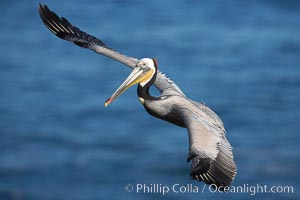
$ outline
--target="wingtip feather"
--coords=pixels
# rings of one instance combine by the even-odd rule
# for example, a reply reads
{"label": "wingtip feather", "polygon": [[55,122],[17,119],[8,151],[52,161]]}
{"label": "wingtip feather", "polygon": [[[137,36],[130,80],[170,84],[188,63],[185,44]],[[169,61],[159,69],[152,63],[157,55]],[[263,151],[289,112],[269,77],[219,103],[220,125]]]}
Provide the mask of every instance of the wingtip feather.
{"label": "wingtip feather", "polygon": [[232,150],[231,146],[225,138],[219,146],[219,153],[215,159],[205,158],[198,154],[193,151],[188,155],[188,161],[192,160],[192,168],[190,173],[191,179],[195,179],[199,181],[202,181],[213,186],[221,189],[219,190],[223,190],[225,186],[229,186],[233,181],[237,172],[237,169],[233,159]]}
{"label": "wingtip feather", "polygon": [[59,17],[56,13],[50,10],[47,5],[44,5],[40,3],[39,6],[39,13],[42,20],[46,27],[59,38],[73,42],[77,45],[85,48],[89,48],[95,44],[103,47],[108,48],[101,40],[80,30],[80,29],[75,26],[72,25],[67,19],[63,17]]}

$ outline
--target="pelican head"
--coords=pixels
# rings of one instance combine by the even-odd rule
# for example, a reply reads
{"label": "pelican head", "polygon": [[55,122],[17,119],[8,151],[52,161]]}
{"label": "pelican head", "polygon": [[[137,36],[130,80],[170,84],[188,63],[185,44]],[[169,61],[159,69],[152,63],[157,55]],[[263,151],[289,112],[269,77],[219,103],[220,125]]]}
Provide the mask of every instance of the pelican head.
{"label": "pelican head", "polygon": [[138,83],[143,87],[148,83],[152,83],[149,85],[151,85],[156,77],[155,76],[157,69],[157,61],[156,59],[146,58],[142,58],[141,60],[137,62],[137,64],[129,75],[125,80],[119,87],[111,96],[111,97],[106,100],[104,106],[106,107],[129,88]]}

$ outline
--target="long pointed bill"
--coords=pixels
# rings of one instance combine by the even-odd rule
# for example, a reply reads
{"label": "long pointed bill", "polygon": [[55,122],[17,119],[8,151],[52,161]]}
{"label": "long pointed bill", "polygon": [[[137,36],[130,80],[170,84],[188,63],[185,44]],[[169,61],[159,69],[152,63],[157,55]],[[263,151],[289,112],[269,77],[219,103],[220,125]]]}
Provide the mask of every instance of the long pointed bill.
{"label": "long pointed bill", "polygon": [[113,101],[129,88],[134,85],[141,82],[147,80],[150,76],[151,78],[151,71],[153,71],[149,68],[147,68],[135,67],[128,77],[125,80],[119,87],[111,96],[111,97],[106,100],[104,104],[105,108],[106,107]]}

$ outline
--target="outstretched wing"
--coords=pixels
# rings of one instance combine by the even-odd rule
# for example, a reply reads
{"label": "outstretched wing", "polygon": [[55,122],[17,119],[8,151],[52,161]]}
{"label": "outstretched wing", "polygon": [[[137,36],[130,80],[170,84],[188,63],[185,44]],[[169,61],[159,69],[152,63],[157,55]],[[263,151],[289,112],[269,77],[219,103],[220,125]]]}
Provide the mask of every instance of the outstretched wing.
{"label": "outstretched wing", "polygon": [[236,166],[233,159],[232,148],[225,136],[225,131],[222,123],[218,117],[212,117],[217,115],[207,107],[203,105],[201,107],[196,105],[191,101],[187,100],[177,107],[178,111],[188,130],[190,144],[187,162],[192,161],[192,166],[190,174],[192,179],[196,179],[215,186],[224,189],[224,186],[229,186],[232,182],[236,174]]}
{"label": "outstretched wing", "polygon": [[[57,14],[52,11],[45,5],[39,4],[39,12],[42,20],[47,28],[54,34],[58,37],[65,40],[70,41],[81,47],[86,48],[113,59],[119,62],[132,68],[136,66],[138,59],[126,56],[106,46],[103,41],[87,33],[82,31],[77,27],[73,25],[66,19],[64,17],[60,18]],[[154,84],[162,93],[166,90],[172,90],[184,96],[184,94],[177,85],[163,74],[160,71],[157,75],[157,78]]]}
{"label": "outstretched wing", "polygon": [[137,59],[128,57],[115,51],[108,47],[99,39],[89,34],[82,31],[77,27],[72,25],[68,20],[64,18],[60,18],[57,14],[52,11],[45,5],[39,4],[39,12],[42,20],[48,29],[58,37],[65,40],[73,42],[80,47],[87,48],[96,52],[97,53],[101,54],[118,61],[132,68],[135,66],[138,60]]}

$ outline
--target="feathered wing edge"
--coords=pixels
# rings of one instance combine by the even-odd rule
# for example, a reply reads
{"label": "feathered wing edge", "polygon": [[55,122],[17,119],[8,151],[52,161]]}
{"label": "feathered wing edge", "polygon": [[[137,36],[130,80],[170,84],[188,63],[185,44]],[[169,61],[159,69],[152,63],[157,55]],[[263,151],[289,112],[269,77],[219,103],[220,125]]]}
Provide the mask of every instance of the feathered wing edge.
{"label": "feathered wing edge", "polygon": [[[60,18],[57,14],[52,11],[45,5],[39,4],[39,13],[43,22],[48,29],[54,34],[58,37],[65,40],[70,41],[83,48],[87,48],[117,61],[132,68],[136,66],[138,59],[126,56],[106,46],[103,41],[87,33],[82,31],[77,27],[72,25],[68,20],[63,17]],[[178,86],[169,78],[164,74],[159,71],[155,82],[155,86],[162,92],[169,89],[173,90],[177,92],[184,97],[184,94]]]}
{"label": "feathered wing edge", "polygon": [[189,152],[187,162],[192,161],[190,175],[191,179],[195,179],[217,187],[221,190],[225,190],[223,188],[231,184],[235,177],[237,169],[233,157],[232,148],[225,135],[225,130],[223,124],[214,112],[204,105],[200,106],[195,104],[195,102],[185,98],[183,98],[174,108],[178,113],[184,122],[185,125],[188,130],[189,140]]}
{"label": "feathered wing edge", "polygon": [[132,68],[135,67],[138,60],[134,58],[128,57],[108,47],[99,39],[81,30],[77,27],[71,24],[68,20],[63,17],[60,18],[57,14],[52,11],[45,5],[39,4],[39,13],[42,20],[46,27],[54,34],[58,37],[65,40],[70,41],[81,47],[89,49],[120,62]]}
{"label": "feathered wing edge", "polygon": [[201,153],[197,152],[197,150],[192,149],[189,153],[188,160],[186,161],[190,162],[192,160],[191,172],[190,173],[191,178],[200,181],[204,182],[220,189],[220,190],[224,190],[224,187],[229,186],[233,181],[235,177],[237,169],[233,159],[232,148],[224,136],[217,145],[218,151],[217,157],[213,159],[205,156]]}
{"label": "feathered wing edge", "polygon": [[39,12],[42,20],[48,29],[58,37],[62,39],[70,41],[81,47],[88,48],[93,48],[93,44],[95,44],[103,47],[108,48],[102,41],[97,38],[82,31],[78,28],[74,26],[66,19],[64,17],[60,18],[45,5],[44,6],[40,4],[39,7]]}

